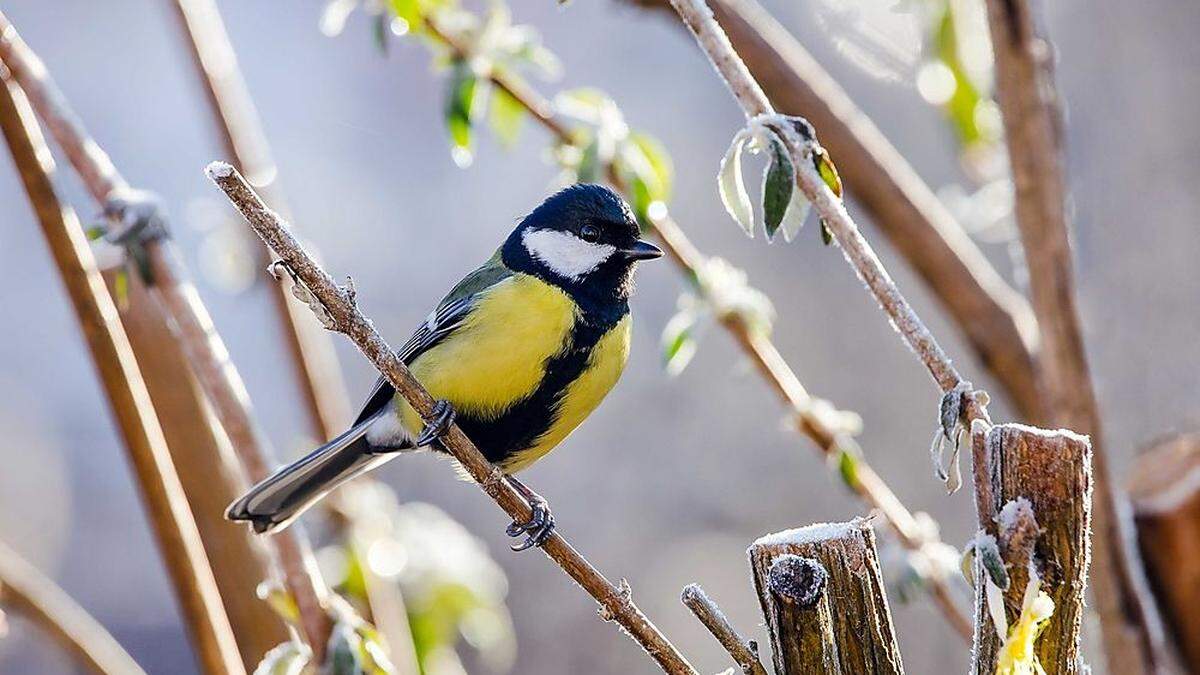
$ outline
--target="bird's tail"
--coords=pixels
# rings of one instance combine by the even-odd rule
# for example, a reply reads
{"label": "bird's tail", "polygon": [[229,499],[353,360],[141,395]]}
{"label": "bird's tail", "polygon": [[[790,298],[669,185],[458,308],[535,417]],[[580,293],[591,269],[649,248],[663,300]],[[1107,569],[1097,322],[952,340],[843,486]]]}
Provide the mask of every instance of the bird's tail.
{"label": "bird's tail", "polygon": [[226,518],[235,521],[249,521],[258,534],[281,530],[326,494],[347,481],[394,457],[394,453],[373,453],[365,436],[367,429],[376,418],[372,417],[359,423],[333,440],[293,463],[280,469],[256,485],[226,509]]}

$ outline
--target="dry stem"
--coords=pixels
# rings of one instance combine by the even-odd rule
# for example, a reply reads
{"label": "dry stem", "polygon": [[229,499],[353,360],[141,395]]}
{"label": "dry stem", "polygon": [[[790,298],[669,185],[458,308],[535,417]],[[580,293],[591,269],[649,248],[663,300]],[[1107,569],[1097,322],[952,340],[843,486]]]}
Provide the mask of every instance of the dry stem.
{"label": "dry stem", "polygon": [[[267,207],[231,165],[215,162],[207,170],[208,175],[226,194],[258,235],[291,269],[321,303],[335,323],[337,331],[349,337],[415,410],[427,419],[433,412],[434,400],[409,371],[357,307],[352,286],[340,287],[303,249],[281,218]],[[633,603],[626,588],[619,588],[610,582],[555,531],[542,548],[571,577],[602,605],[602,616],[618,622],[667,673],[694,674],[695,670]],[[530,507],[499,469],[489,463],[457,425],[453,425],[440,441],[490,497],[513,519],[523,521],[531,517]]]}
{"label": "dry stem", "polygon": [[1122,528],[1102,436],[1101,418],[1089,370],[1076,303],[1066,207],[1066,186],[1061,157],[1061,141],[1053,81],[1047,67],[1052,51],[1048,43],[1038,36],[1028,5],[1024,0],[988,0],[988,17],[995,58],[997,96],[1004,123],[1006,141],[1015,191],[1015,213],[1029,273],[1032,304],[1039,321],[1042,349],[1042,385],[1051,403],[1052,422],[1091,436],[1095,466],[1094,592],[1110,671],[1125,673],[1156,672],[1160,659],[1151,615],[1135,577],[1134,567]]}
{"label": "dry stem", "polygon": [[[146,387],[112,301],[74,211],[60,202],[49,174],[54,168],[40,131],[20,87],[0,77],[0,125],[77,316],[133,465],[148,514],[200,661],[209,673],[244,673],[233,634],[223,608],[218,590]],[[0,35],[5,35],[3,18],[0,14]]]}
{"label": "dry stem", "polygon": [[[814,400],[768,337],[754,331],[735,315],[719,317],[720,322],[742,350],[755,364],[759,373],[796,415],[798,429],[812,440],[827,457],[834,457],[843,450],[858,453],[853,441],[841,430],[829,427],[826,418],[817,413]],[[881,478],[860,457],[858,465],[859,481],[849,487],[871,508],[879,510],[905,548],[916,551],[922,544],[917,535],[912,515]],[[518,101],[535,120],[561,142],[571,142],[571,130],[555,114],[553,105],[522,81],[506,72],[493,71],[487,74],[492,83]],[[684,278],[695,283],[704,257],[677,223],[665,210],[650,221],[664,251],[680,270]],[[930,579],[930,589],[934,600],[953,629],[965,640],[971,640],[972,629],[970,621],[960,609],[944,579]],[[466,56],[470,51],[431,21],[427,21],[426,28],[459,56]],[[629,194],[611,162],[605,169],[609,179],[619,190]]]}
{"label": "dry stem", "polygon": [[0,541],[0,605],[7,606],[19,612],[40,627],[83,665],[102,675],[144,675],[144,671],[99,622],[90,615],[49,578]]}
{"label": "dry stem", "polygon": [[743,639],[717,605],[698,584],[693,583],[684,588],[681,595],[681,600],[703,625],[717,640],[743,672],[747,675],[768,675],[758,657],[756,645]]}
{"label": "dry stem", "polygon": [[[248,393],[180,258],[169,240],[159,239],[145,244],[156,297],[163,311],[173,320],[195,375],[205,391],[249,478],[254,481],[267,477],[271,463],[266,445],[252,418]],[[105,206],[111,198],[127,191],[129,186],[99,145],[91,138],[38,57],[20,38],[14,26],[0,13],[0,58],[10,71],[13,80],[19,84],[97,203]],[[287,588],[299,606],[301,627],[318,663],[322,660],[331,625],[322,603],[325,591],[307,542],[298,528],[292,528],[271,539]]]}

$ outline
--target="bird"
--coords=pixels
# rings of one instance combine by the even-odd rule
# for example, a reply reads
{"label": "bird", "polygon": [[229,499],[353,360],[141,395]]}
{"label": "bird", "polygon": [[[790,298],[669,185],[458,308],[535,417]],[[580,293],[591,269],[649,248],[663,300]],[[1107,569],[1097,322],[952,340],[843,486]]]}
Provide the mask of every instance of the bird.
{"label": "bird", "polygon": [[520,220],[491,258],[459,281],[396,352],[436,401],[433,414],[425,420],[381,376],[349,430],[261,481],[226,509],[229,520],[248,522],[258,534],[277,532],[338,486],[402,454],[421,449],[444,450],[437,441],[455,421],[489,461],[498,466],[531,506],[531,518],[508,526],[507,535],[526,538],[512,550],[541,546],[555,529],[548,503],[512,475],[536,463],[565,439],[599,405],[623,373],[630,348],[631,319],[629,305],[636,263],[661,257],[664,251],[642,238],[638,222],[628,204],[610,188],[580,182],[552,194]]}

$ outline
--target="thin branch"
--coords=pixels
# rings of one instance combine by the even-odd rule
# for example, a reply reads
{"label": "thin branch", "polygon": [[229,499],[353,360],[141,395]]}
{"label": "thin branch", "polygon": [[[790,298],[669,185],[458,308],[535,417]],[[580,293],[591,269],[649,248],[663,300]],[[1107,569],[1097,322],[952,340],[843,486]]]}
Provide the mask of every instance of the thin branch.
{"label": "thin branch", "polygon": [[745,640],[730,623],[725,615],[716,604],[699,585],[693,583],[684,588],[681,595],[681,600],[703,625],[717,640],[743,672],[747,675],[767,675],[767,671],[759,660],[756,644]]}
{"label": "thin branch", "polygon": [[50,579],[0,541],[0,604],[12,608],[38,625],[81,664],[102,675],[144,675],[144,671],[108,632],[105,628]]}
{"label": "thin branch", "polygon": [[[133,466],[147,512],[201,664],[210,673],[244,673],[236,644],[213,575],[146,387],[91,250],[73,210],[58,200],[50,175],[54,165],[21,88],[6,78],[0,78],[0,123],[10,151],[69,296]],[[6,35],[0,14],[0,35]]]}
{"label": "thin branch", "polygon": [[[225,153],[235,159],[235,164],[281,213],[288,214],[275,163],[255,106],[242,75],[218,8],[212,0],[167,0],[172,8],[212,116]],[[308,317],[304,307],[292,301],[284,284],[271,283],[270,288],[292,361],[301,380],[301,390],[314,436],[326,440],[336,436],[352,418],[352,409],[331,339]],[[262,267],[268,263],[265,249],[255,242],[253,249]]]}
{"label": "thin branch", "polygon": [[[810,395],[769,338],[755,331],[733,314],[717,317],[742,350],[755,364],[760,374],[796,416],[798,430],[812,440],[826,457],[837,457],[842,451],[862,455],[854,441],[841,430],[831,426],[827,417],[818,413],[816,399]],[[869,507],[879,510],[906,549],[916,551],[928,541],[921,541],[912,515],[881,478],[860,458],[857,463],[859,480],[849,486]],[[571,142],[571,130],[555,113],[553,105],[520,79],[506,71],[493,70],[486,75],[493,84],[507,93],[560,142]],[[706,289],[696,284],[705,257],[690,241],[682,228],[665,209],[651,219],[651,224],[665,252],[698,293],[704,293]],[[961,611],[944,579],[930,579],[930,589],[934,600],[953,629],[965,640],[970,641],[972,632],[971,622]],[[430,19],[425,26],[431,34],[443,42],[458,56],[465,57],[470,51]],[[605,168],[608,178],[619,191],[630,194],[611,162]]]}
{"label": "thin branch", "polygon": [[[269,450],[252,417],[248,393],[182,261],[169,239],[159,238],[145,243],[149,269],[154,282],[153,291],[163,311],[173,320],[193,371],[208,397],[245,470],[252,482],[266,478],[270,469]],[[38,57],[20,38],[14,26],[0,13],[0,58],[21,87],[97,203],[106,207],[113,197],[129,193],[129,186],[97,143],[91,138]],[[307,542],[298,528],[292,528],[270,539],[287,588],[299,608],[301,625],[316,662],[321,662],[332,624],[321,603],[326,592]]]}
{"label": "thin branch", "polygon": [[1002,115],[1015,192],[1015,213],[1029,272],[1031,297],[1041,333],[1043,388],[1050,400],[1053,422],[1091,436],[1095,466],[1094,592],[1110,671],[1125,673],[1155,672],[1161,662],[1151,611],[1137,582],[1118,507],[1102,435],[1101,417],[1086,357],[1075,294],[1060,132],[1055,87],[1047,65],[1053,49],[1037,32],[1028,4],[1023,0],[987,0],[988,16],[995,61],[997,98]]}
{"label": "thin branch", "polygon": [[[353,286],[340,287],[304,250],[281,218],[264,204],[243,177],[230,165],[214,161],[207,169],[208,175],[226,194],[257,234],[291,269],[320,302],[333,320],[337,330],[348,337],[423,418],[429,419],[434,411],[434,400],[377,332],[373,325],[357,308]],[[626,584],[619,587],[611,583],[555,531],[541,549],[602,605],[601,616],[615,621],[668,673],[694,674],[695,670],[633,603]],[[532,515],[529,505],[498,468],[489,463],[457,425],[453,425],[440,442],[453,455],[485,492],[513,519],[524,521]]]}
{"label": "thin branch", "polygon": [[[811,148],[790,125],[771,121],[772,128],[785,143],[797,168],[797,183],[835,237],[847,259],[878,302],[906,343],[926,367],[943,393],[950,393],[965,382],[940,345],[903,296],[841,202],[829,189],[813,168],[808,156]],[[703,0],[670,0],[672,5],[696,38],[748,119],[776,113],[755,80],[739,57]],[[980,397],[971,394],[964,396],[968,419],[988,420],[985,406]]]}
{"label": "thin branch", "polygon": [[[953,318],[985,368],[989,370],[1008,395],[1023,418],[1038,422],[1046,413],[1035,379],[1036,318],[1024,297],[1008,285],[926,183],[837,82],[772,15],[755,0],[711,0],[713,13],[771,101],[785,113],[802,115],[821,131],[821,142],[837,160],[838,169],[850,192],[897,251],[908,261]],[[668,0],[634,0],[636,4],[670,12]]]}

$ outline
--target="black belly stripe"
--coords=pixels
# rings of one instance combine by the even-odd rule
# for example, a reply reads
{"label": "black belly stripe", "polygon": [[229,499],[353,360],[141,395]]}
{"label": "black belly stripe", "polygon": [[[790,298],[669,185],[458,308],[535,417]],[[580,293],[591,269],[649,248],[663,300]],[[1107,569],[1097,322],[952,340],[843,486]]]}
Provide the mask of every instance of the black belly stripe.
{"label": "black belly stripe", "polygon": [[595,346],[628,312],[627,304],[622,303],[608,311],[588,311],[572,326],[569,349],[547,360],[545,366],[546,374],[536,390],[529,396],[516,403],[497,418],[483,419],[471,416],[468,411],[460,411],[456,420],[468,437],[473,440],[487,459],[496,464],[502,464],[517,453],[534,445],[539,437],[546,433],[557,418],[563,395],[567,387],[583,373]]}

